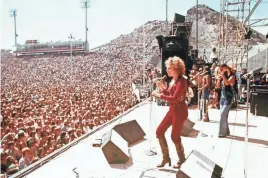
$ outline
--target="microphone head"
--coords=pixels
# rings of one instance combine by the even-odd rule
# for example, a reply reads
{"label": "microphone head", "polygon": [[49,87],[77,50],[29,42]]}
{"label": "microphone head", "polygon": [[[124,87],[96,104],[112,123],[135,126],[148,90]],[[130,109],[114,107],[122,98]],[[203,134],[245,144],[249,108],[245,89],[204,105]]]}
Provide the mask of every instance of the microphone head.
{"label": "microphone head", "polygon": [[167,76],[165,74],[162,79],[163,80],[167,80]]}

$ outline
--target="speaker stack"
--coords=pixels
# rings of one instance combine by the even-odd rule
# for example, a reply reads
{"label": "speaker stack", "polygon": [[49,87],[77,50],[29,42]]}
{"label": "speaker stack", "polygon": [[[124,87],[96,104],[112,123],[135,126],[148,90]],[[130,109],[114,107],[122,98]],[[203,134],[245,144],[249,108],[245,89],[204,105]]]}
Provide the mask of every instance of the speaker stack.
{"label": "speaker stack", "polygon": [[186,66],[188,66],[189,59],[188,56],[188,49],[189,43],[188,39],[183,38],[179,36],[167,36],[165,37],[161,35],[156,37],[156,38],[158,41],[159,46],[161,54],[162,62],[162,76],[167,75],[166,69],[165,62],[169,57],[173,57],[175,56],[179,57],[184,61]]}
{"label": "speaker stack", "polygon": [[267,110],[268,102],[268,92],[252,92],[251,94],[250,111],[253,114],[257,116],[261,116],[268,117],[268,108]]}

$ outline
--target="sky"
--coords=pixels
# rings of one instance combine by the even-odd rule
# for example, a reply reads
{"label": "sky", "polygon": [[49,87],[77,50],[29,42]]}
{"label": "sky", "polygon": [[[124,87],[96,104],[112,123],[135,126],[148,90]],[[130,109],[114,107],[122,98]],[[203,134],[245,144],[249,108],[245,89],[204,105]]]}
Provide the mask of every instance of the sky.
{"label": "sky", "polygon": [[[85,40],[85,9],[82,8],[83,4],[83,0],[0,0],[0,49],[11,49],[14,44],[14,21],[10,14],[11,9],[17,9],[17,24],[18,44],[24,44],[26,40],[39,40],[40,42],[61,41],[67,41],[70,34],[78,40]],[[167,0],[91,0],[88,12],[88,35],[89,47],[92,48],[108,42],[122,34],[126,34],[131,32],[135,29],[149,21],[156,20],[165,20],[166,16],[165,5]],[[175,12],[186,16],[187,10],[196,5],[196,0],[168,0],[168,20],[173,19]],[[262,0],[265,2],[260,4],[253,15],[253,18],[259,18],[268,17],[268,0]],[[220,0],[199,0],[199,4],[204,4],[218,11],[220,10]],[[256,29],[264,34],[268,33],[268,26]]]}

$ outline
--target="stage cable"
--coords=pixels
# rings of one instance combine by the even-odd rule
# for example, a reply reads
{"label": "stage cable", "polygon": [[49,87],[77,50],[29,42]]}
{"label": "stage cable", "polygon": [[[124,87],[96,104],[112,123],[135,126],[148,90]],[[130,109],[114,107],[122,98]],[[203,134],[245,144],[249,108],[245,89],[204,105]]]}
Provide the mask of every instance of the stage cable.
{"label": "stage cable", "polygon": [[[234,138],[232,136],[230,142],[229,150],[226,162],[223,168],[222,175],[223,175],[225,171],[229,161],[231,153],[233,142]],[[232,133],[233,135],[235,130],[237,118],[238,108],[238,103],[236,99],[237,104],[235,112],[236,112],[235,115],[235,119],[234,126],[232,130]]]}

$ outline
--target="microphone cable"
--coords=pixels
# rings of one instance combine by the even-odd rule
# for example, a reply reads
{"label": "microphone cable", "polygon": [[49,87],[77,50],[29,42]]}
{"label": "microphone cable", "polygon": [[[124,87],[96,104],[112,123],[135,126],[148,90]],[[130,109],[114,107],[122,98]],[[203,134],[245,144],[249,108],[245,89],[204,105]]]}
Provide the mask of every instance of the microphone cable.
{"label": "microphone cable", "polygon": [[[228,154],[226,162],[223,168],[222,175],[223,175],[225,171],[229,161],[231,153],[233,142],[234,138],[232,137],[228,137],[231,138],[230,143]],[[232,130],[232,134],[234,134],[234,132],[236,125],[237,118],[238,108],[238,102],[236,106],[235,112],[235,116],[234,125]],[[237,100],[235,101],[237,102]]]}

